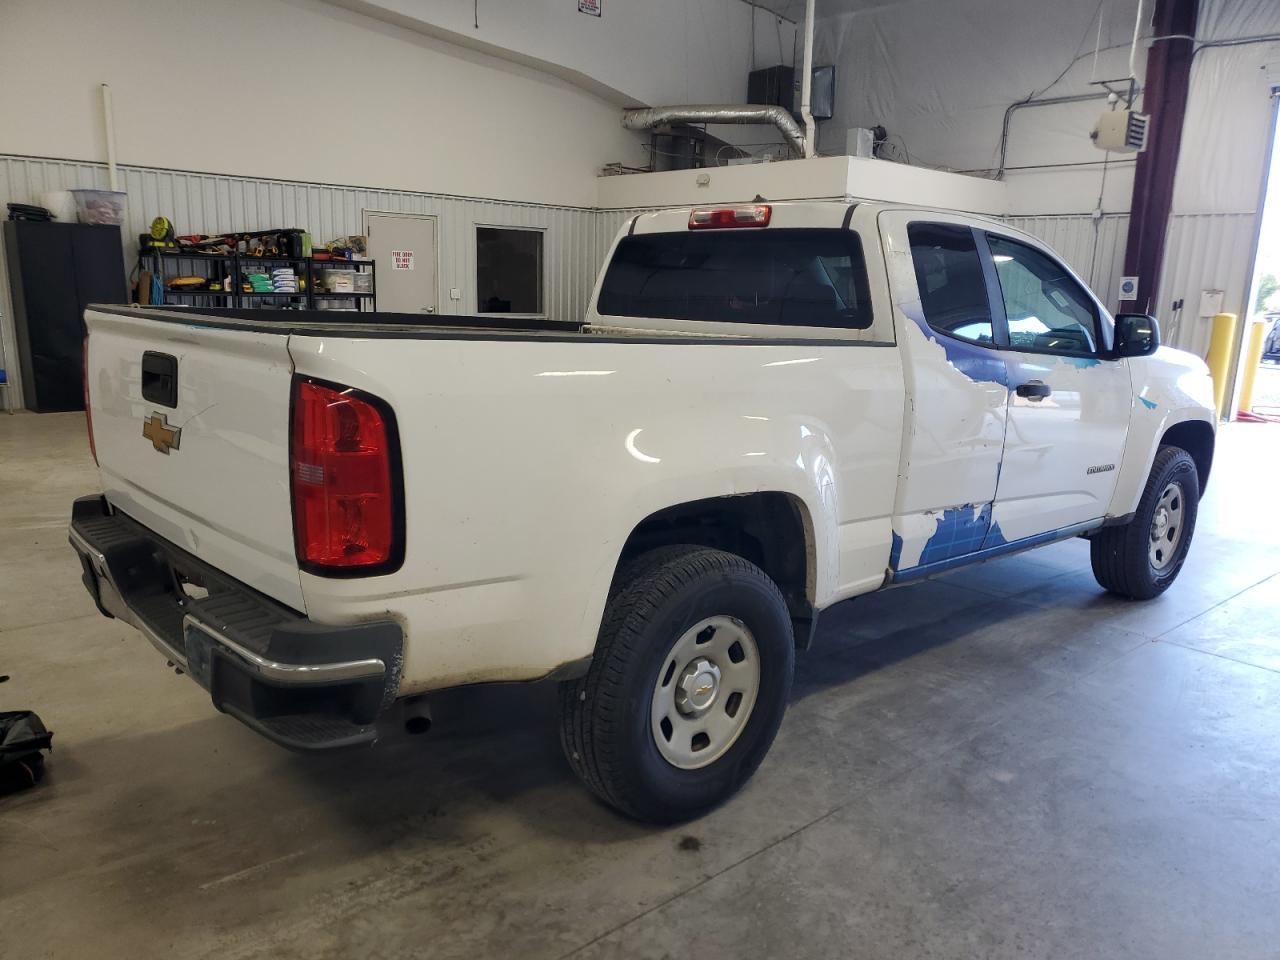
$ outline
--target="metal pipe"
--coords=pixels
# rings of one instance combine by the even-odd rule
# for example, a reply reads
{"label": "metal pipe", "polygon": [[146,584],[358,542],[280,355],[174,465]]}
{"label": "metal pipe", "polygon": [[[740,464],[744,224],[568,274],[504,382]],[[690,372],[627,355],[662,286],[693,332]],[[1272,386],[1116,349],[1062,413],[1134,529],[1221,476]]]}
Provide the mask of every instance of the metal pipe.
{"label": "metal pipe", "polygon": [[806,140],[805,135],[788,111],[780,105],[678,105],[624,110],[622,124],[624,128],[632,130],[647,130],[655,127],[678,123],[739,123],[771,124],[777,127],[794,152],[800,156],[806,155]]}
{"label": "metal pipe", "polygon": [[807,0],[804,29],[803,69],[801,91],[801,114],[804,124],[804,156],[811,159],[816,153],[816,126],[811,111],[811,89],[812,83],[815,0]]}
{"label": "metal pipe", "polygon": [[113,192],[119,190],[116,149],[111,90],[108,84],[102,82],[101,87],[103,117],[110,188]]}
{"label": "metal pipe", "polygon": [[1142,20],[1145,6],[1145,0],[1138,0],[1138,8],[1135,17],[1135,23],[1129,59],[1129,79],[1137,79],[1137,56],[1142,24]]}
{"label": "metal pipe", "polygon": [[1105,99],[1108,95],[1105,91],[1085,94],[1072,95],[1034,100],[1023,100],[1010,105],[1005,111],[1002,130],[998,167],[992,179],[1001,180],[1006,169],[1006,162],[1011,121],[1013,113],[1023,108],[1089,101],[1090,100]]}

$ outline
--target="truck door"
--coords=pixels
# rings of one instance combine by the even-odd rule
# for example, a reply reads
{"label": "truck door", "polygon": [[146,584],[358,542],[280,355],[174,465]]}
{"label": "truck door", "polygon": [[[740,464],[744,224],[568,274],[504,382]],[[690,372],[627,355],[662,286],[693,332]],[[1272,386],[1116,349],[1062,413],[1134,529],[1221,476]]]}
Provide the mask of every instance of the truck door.
{"label": "truck door", "polygon": [[1115,485],[1133,402],[1128,361],[1108,357],[1112,336],[1111,319],[1088,289],[1053,254],[1027,238],[1016,238],[994,231],[981,231],[982,256],[995,280],[991,297],[997,323],[1007,328],[1008,345],[1003,351],[1007,369],[1009,402],[1003,460],[986,547],[1060,530],[1104,516]]}
{"label": "truck door", "polygon": [[898,488],[892,520],[893,537],[889,571],[895,580],[911,579],[959,562],[982,547],[989,531],[1004,442],[1008,397],[1006,365],[1000,349],[1004,337],[989,300],[990,283],[980,252],[981,238],[963,217],[930,212],[883,211],[879,222],[887,259],[897,335],[904,357],[907,403]]}

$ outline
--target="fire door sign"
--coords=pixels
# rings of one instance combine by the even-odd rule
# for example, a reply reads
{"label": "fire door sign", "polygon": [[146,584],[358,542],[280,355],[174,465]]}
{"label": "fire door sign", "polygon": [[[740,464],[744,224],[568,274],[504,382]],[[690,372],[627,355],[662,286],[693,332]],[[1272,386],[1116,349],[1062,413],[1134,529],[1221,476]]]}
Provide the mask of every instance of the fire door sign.
{"label": "fire door sign", "polygon": [[414,251],[410,250],[391,250],[393,270],[414,270],[415,256]]}
{"label": "fire door sign", "polygon": [[578,12],[597,17],[601,17],[601,0],[578,0]]}

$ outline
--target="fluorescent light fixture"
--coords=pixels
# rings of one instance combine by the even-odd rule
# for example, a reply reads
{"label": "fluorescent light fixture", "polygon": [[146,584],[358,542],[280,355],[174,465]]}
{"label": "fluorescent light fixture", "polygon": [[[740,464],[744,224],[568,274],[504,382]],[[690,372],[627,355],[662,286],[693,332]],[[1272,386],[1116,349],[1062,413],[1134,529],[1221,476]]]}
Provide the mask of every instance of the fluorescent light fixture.
{"label": "fluorescent light fixture", "polygon": [[570,370],[562,371],[558,370],[538,372],[535,376],[540,377],[561,377],[584,376],[606,376],[617,372],[613,370]]}

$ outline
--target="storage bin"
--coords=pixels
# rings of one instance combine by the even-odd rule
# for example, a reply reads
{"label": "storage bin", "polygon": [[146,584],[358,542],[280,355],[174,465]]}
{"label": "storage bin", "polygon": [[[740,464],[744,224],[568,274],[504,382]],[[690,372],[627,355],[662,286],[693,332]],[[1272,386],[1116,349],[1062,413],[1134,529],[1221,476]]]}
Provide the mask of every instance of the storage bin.
{"label": "storage bin", "polygon": [[86,189],[75,189],[70,191],[75,200],[78,221],[85,224],[120,225],[124,223],[125,213],[126,193],[117,191]]}

